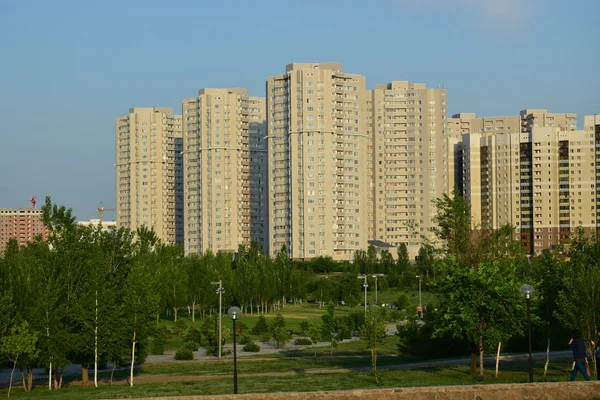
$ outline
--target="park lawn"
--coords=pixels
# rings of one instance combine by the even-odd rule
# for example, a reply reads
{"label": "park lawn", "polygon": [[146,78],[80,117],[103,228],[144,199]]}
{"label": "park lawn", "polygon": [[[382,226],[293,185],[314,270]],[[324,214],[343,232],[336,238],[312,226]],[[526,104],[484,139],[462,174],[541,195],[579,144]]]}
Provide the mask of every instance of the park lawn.
{"label": "park lawn", "polygon": [[[264,315],[268,323],[279,313],[283,315],[286,321],[286,329],[293,331],[295,335],[301,334],[300,324],[304,321],[308,320],[316,323],[320,322],[322,315],[326,313],[326,307],[320,307],[315,303],[307,303],[305,302],[296,304],[290,303],[284,308],[276,312],[271,312]],[[392,304],[402,292],[408,295],[409,301],[409,305],[407,314],[411,315],[411,310],[415,310],[419,302],[418,291],[409,289],[402,291],[396,289],[378,290],[377,301],[380,304]],[[242,334],[250,336],[251,340],[262,340],[262,335],[253,335],[249,332],[255,326],[260,314],[244,314],[239,321],[244,323],[249,329]],[[203,321],[197,316],[193,323],[185,308],[182,308],[179,314],[179,318],[189,326],[200,329]],[[170,335],[165,344],[166,351],[179,349],[185,340],[182,336]],[[364,305],[352,307],[337,305],[335,308],[335,314],[339,317],[364,310]],[[422,291],[423,304],[431,303],[434,297],[430,292]],[[173,324],[172,315],[170,317],[161,319],[160,324],[172,329]],[[225,313],[223,316],[223,327],[232,330],[232,322]],[[375,292],[368,292],[368,303],[375,302]]]}
{"label": "park lawn", "polygon": [[[470,377],[467,365],[407,370],[380,370],[381,384],[375,384],[374,377],[368,373],[348,372],[329,374],[324,373],[268,376],[239,376],[238,383],[240,393],[299,392],[331,390],[344,390],[395,387],[406,387],[506,383],[524,383],[528,380],[526,360],[502,364],[500,370],[500,376],[496,378],[492,374],[492,365],[487,365],[486,376],[482,383],[477,377]],[[32,393],[26,394],[19,388],[14,388],[10,398],[31,398],[72,400],[87,399],[101,399],[221,394],[232,393],[232,377],[189,382],[139,383],[132,388],[122,383],[111,386],[104,384],[97,388],[73,386],[57,391],[49,391],[42,387],[35,388]],[[571,364],[568,359],[551,362],[547,377],[542,377],[543,361],[541,360],[535,364],[535,381],[567,381]],[[7,390],[3,388],[0,392],[0,397],[5,398]]]}

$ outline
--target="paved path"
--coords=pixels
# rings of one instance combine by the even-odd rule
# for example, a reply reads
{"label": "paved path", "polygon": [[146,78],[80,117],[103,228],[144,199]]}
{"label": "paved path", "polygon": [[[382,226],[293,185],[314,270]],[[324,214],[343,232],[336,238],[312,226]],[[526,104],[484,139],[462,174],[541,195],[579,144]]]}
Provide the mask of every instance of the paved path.
{"label": "paved path", "polygon": [[[239,377],[263,377],[267,376],[278,377],[313,374],[333,374],[355,372],[368,372],[372,369],[369,365],[364,367],[350,368],[308,369],[296,370],[281,372],[247,373],[238,374]],[[230,378],[231,374],[226,373],[222,374],[182,375],[159,375],[135,377],[135,383],[154,383],[177,382],[189,382],[213,380],[217,379]],[[466,364],[470,362],[471,358],[459,358],[455,359],[450,359],[410,363],[405,363],[383,366],[378,367],[378,370],[399,370],[423,368],[451,366],[455,365]],[[499,357],[503,361],[527,360],[529,354],[516,354]],[[572,351],[558,351],[551,353],[553,358],[560,357],[569,357]],[[491,362],[495,361],[495,356],[484,357],[485,362]],[[125,379],[112,382],[115,384],[125,384],[129,382]],[[545,357],[546,353],[535,353],[533,356],[542,358]],[[70,382],[70,385],[76,385],[81,382]],[[369,356],[353,356],[356,357],[371,357]],[[337,356],[336,358],[344,358],[344,356]],[[278,361],[275,359],[268,359],[274,361]]]}

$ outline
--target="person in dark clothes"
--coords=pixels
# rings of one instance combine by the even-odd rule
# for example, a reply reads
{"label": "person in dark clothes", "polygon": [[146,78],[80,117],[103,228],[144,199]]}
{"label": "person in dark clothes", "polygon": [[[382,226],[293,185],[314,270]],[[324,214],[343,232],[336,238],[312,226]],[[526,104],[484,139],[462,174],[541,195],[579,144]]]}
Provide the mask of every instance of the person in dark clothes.
{"label": "person in dark clothes", "polygon": [[[597,380],[600,380],[600,364],[599,360],[600,356],[600,340],[596,341],[598,342],[591,341],[592,346],[596,347],[595,348],[596,369],[597,375]],[[600,336],[600,328],[596,328],[596,333],[599,338]]]}
{"label": "person in dark clothes", "polygon": [[571,339],[569,343],[569,347],[573,350],[574,366],[571,374],[570,381],[574,381],[576,377],[578,371],[580,371],[586,381],[590,381],[590,378],[586,371],[586,367],[588,362],[587,357],[585,345],[580,333],[578,330],[573,330],[571,334]]}

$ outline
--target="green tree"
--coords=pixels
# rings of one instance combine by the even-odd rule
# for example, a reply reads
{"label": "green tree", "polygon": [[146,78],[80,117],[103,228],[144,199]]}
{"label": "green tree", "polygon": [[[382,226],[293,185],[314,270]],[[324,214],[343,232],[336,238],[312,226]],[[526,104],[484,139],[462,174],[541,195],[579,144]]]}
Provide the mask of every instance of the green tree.
{"label": "green tree", "polygon": [[[12,327],[9,334],[0,340],[0,354],[4,355],[14,364],[11,372],[8,393],[7,397],[10,398],[10,394],[12,386],[14,371],[18,363],[27,358],[34,358],[37,354],[36,344],[37,340],[37,335],[33,332],[30,331],[29,326],[27,322],[22,322],[20,325]],[[24,387],[27,392],[31,391],[31,386],[29,385]]]}
{"label": "green tree", "polygon": [[130,339],[131,351],[130,386],[133,386],[133,367],[136,360],[144,362],[145,352],[136,352],[138,344],[142,344],[142,350],[145,350],[148,338],[152,332],[152,325],[153,317],[158,310],[159,306],[159,295],[152,291],[153,284],[152,279],[153,271],[142,263],[134,263],[127,277],[123,299],[124,301],[123,318],[126,334]]}
{"label": "green tree", "polygon": [[[306,331],[306,335],[309,337],[313,344],[314,345],[315,345],[322,340],[322,329],[316,324],[311,322],[310,321]],[[315,346],[314,348],[314,357],[316,361],[316,358],[317,349]]]}
{"label": "green tree", "polygon": [[339,328],[339,321],[335,313],[335,306],[332,304],[327,307],[327,310],[325,314],[321,316],[322,325],[321,326],[321,338],[326,341],[330,343],[331,356],[333,356],[333,348],[337,346],[338,340],[336,333]]}
{"label": "green tree", "polygon": [[380,380],[377,370],[377,350],[387,336],[385,322],[380,309],[370,305],[367,310],[365,317],[364,323],[359,331],[360,336],[360,340],[364,342],[371,353],[372,372],[378,384]]}
{"label": "green tree", "polygon": [[[591,339],[596,337],[596,329],[600,324],[600,278],[600,244],[591,241],[585,237],[582,230],[578,231],[571,244],[569,252],[570,261],[562,274],[562,283],[563,287],[558,294],[557,298],[555,315],[562,324],[570,329],[578,329],[581,333],[583,338]],[[589,351],[594,359],[595,352],[590,343],[586,341]]]}
{"label": "green tree", "polygon": [[285,319],[281,313],[278,313],[271,323],[270,326],[270,332],[271,338],[275,341],[277,348],[283,348],[287,342],[291,339],[291,335],[286,331],[285,324]]}
{"label": "green tree", "polygon": [[[524,303],[519,295],[520,285],[516,276],[516,269],[514,265],[500,262],[485,262],[476,269],[466,269],[460,267],[450,259],[444,268],[444,278],[437,281],[434,286],[440,302],[443,306],[442,315],[436,328],[434,336],[442,336],[447,333],[456,338],[463,338],[469,340],[478,351],[480,356],[480,375],[483,379],[483,353],[486,346],[491,347],[515,335],[521,334],[524,323],[517,317],[524,315]],[[475,363],[476,355],[474,350],[472,354],[471,374],[475,373]]]}

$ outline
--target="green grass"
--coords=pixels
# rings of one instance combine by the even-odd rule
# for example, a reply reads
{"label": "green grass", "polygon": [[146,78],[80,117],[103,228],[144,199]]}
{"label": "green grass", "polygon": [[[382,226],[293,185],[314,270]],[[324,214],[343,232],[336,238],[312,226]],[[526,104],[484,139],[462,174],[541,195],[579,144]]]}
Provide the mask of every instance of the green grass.
{"label": "green grass", "polygon": [[[365,388],[404,387],[480,384],[478,377],[471,377],[468,372],[468,366],[463,365],[456,366],[407,370],[380,370],[382,381],[381,385],[376,385],[373,376],[368,373],[347,372],[334,374],[334,380],[331,374],[299,374],[283,376],[245,376],[240,372],[239,381],[239,393],[294,392],[333,390],[345,390]],[[138,383],[131,388],[123,384],[110,386],[102,384],[99,388],[87,387],[67,387],[59,391],[49,391],[42,387],[35,388],[32,393],[26,394],[19,388],[14,388],[10,397],[19,398],[62,399],[66,400],[123,398],[194,395],[223,394],[232,393],[232,378],[229,376],[225,378],[191,382],[149,383]],[[527,382],[527,362],[501,363],[499,378],[491,376],[493,365],[486,365],[486,376],[483,384],[502,383],[518,383]],[[535,382],[566,381],[569,375],[570,360],[552,361],[547,378],[542,378],[542,361],[535,365]],[[266,363],[272,365],[273,369],[279,371],[279,363]],[[0,393],[0,397],[5,398],[7,389],[2,389]],[[301,368],[292,371],[302,372]]]}
{"label": "green grass", "polygon": [[[304,303],[300,304],[289,304],[284,308],[276,312],[270,312],[264,315],[268,323],[280,312],[286,320],[286,329],[292,330],[296,335],[301,333],[300,323],[306,320],[315,322],[319,322],[321,317],[326,311],[326,307],[320,307],[314,303]],[[402,291],[396,289],[378,290],[377,299],[377,304],[392,304],[402,292],[408,295],[409,300],[408,315],[411,315],[412,312],[416,313],[416,308],[419,302],[418,291],[409,289]],[[254,340],[260,340],[263,338],[259,335],[253,335],[249,332],[255,325],[260,315],[255,313],[253,314],[244,314],[240,320],[248,327],[248,331],[243,334],[249,335]],[[165,344],[165,350],[170,351],[179,349],[182,345],[184,341],[183,337],[171,334]],[[184,321],[189,326],[200,329],[202,321],[197,314],[195,321],[193,322],[185,309],[182,308],[179,314],[179,318]],[[355,307],[342,306],[338,305],[335,309],[335,313],[339,317],[364,310],[364,306],[360,305]],[[434,297],[430,292],[423,291],[421,295],[423,304],[431,303]],[[172,329],[173,324],[172,315],[170,317],[161,319],[160,324]],[[225,314],[223,317],[223,326],[232,330],[232,322]],[[368,291],[368,304],[375,303],[375,291]]]}

